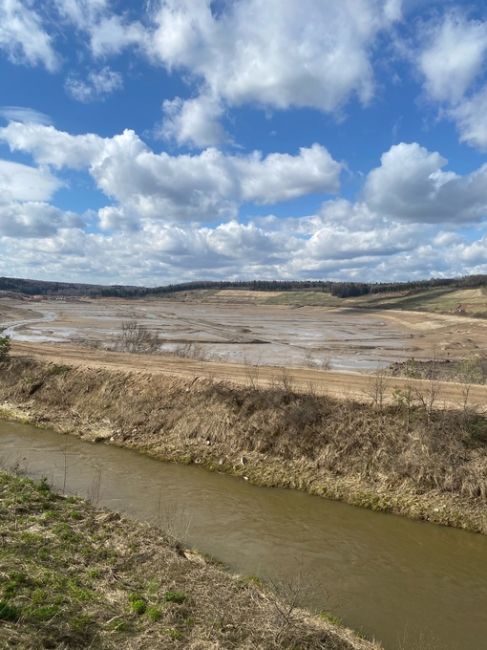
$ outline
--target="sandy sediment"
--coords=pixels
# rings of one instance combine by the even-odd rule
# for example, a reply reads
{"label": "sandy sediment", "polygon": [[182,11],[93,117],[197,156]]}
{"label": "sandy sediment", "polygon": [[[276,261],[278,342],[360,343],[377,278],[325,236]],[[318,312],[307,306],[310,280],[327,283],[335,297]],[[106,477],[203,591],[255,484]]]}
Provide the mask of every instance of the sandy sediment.
{"label": "sandy sediment", "polygon": [[[450,314],[436,314],[390,309],[358,309],[347,303],[343,307],[278,304],[246,304],[242,302],[202,302],[193,297],[197,302],[179,302],[159,300],[141,300],[104,299],[20,301],[9,298],[0,298],[0,321],[6,324],[13,339],[38,344],[47,342],[74,344],[82,341],[84,345],[101,348],[113,347],[124,321],[135,320],[148,331],[157,335],[164,350],[209,360],[241,363],[248,360],[251,364],[322,368],[329,367],[342,370],[368,370],[413,357],[423,359],[460,359],[484,354],[487,349],[487,321]],[[239,300],[250,300],[240,294]]]}

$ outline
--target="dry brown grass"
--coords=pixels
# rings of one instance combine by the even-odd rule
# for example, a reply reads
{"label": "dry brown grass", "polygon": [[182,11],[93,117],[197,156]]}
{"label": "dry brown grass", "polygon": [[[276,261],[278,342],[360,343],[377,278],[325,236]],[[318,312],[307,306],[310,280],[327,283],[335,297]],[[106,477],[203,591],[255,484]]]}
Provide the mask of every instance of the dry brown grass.
{"label": "dry brown grass", "polygon": [[64,498],[51,492],[47,485],[0,473],[0,647],[33,650],[48,648],[62,650],[87,648],[96,649],[157,650],[161,649],[222,650],[240,649],[379,650],[377,645],[358,639],[349,631],[332,625],[297,608],[295,602],[286,604],[273,593],[249,580],[231,576],[192,552],[183,549],[160,530],[130,521],[115,514],[97,510],[77,498]]}
{"label": "dry brown grass", "polygon": [[374,509],[388,511],[487,533],[487,419],[467,408],[457,411],[432,408],[429,396],[425,395],[422,405],[405,392],[397,392],[395,405],[386,405],[378,398],[375,405],[340,401],[328,397],[294,392],[291,375],[277,375],[275,385],[268,389],[234,387],[205,379],[184,380],[156,375],[59,366],[14,358],[0,375],[0,399],[28,408],[32,420],[91,439],[107,439],[118,445],[134,448],[160,459],[202,463],[209,467],[247,476],[254,483],[298,488]]}

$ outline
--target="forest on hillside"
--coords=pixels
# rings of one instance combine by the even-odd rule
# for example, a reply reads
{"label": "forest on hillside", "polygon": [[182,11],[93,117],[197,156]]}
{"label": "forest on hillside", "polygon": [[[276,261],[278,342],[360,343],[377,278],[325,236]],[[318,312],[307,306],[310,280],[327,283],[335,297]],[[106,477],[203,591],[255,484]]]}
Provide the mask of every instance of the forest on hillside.
{"label": "forest on hillside", "polygon": [[403,291],[417,291],[440,287],[463,288],[475,288],[487,286],[487,275],[474,275],[457,278],[437,278],[405,282],[377,283],[342,282],[323,280],[305,280],[287,281],[271,280],[233,281],[197,281],[153,287],[142,287],[127,285],[102,285],[44,281],[27,279],[0,277],[0,292],[7,292],[32,296],[87,297],[105,297],[138,298],[167,295],[172,293],[205,290],[237,289],[246,290],[283,292],[284,291],[323,291],[342,298],[354,297],[367,294]]}

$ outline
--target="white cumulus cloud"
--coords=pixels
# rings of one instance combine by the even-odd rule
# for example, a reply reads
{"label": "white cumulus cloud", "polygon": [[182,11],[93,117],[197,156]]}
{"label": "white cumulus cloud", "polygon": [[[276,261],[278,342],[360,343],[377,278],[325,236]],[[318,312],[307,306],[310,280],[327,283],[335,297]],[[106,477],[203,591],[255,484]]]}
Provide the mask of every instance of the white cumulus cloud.
{"label": "white cumulus cloud", "polygon": [[0,49],[3,49],[14,63],[33,65],[41,64],[52,73],[59,67],[59,59],[53,47],[52,39],[43,26],[41,18],[30,3],[19,0],[0,0]]}
{"label": "white cumulus cloud", "polygon": [[0,203],[0,236],[15,238],[31,238],[42,239],[52,237],[58,234],[59,230],[65,228],[75,228],[83,225],[81,218],[73,213],[66,213],[51,205],[43,202],[22,202]]}
{"label": "white cumulus cloud", "polygon": [[487,84],[477,93],[472,96],[465,99],[457,106],[449,111],[449,115],[456,121],[460,134],[460,140],[482,151],[487,151]]}
{"label": "white cumulus cloud", "polygon": [[10,161],[0,159],[0,203],[15,201],[42,201],[49,200],[61,185],[60,181],[52,175],[49,171]]}
{"label": "white cumulus cloud", "polygon": [[366,180],[364,194],[368,206],[376,212],[389,218],[422,222],[440,223],[445,222],[459,223],[478,220],[487,217],[487,165],[483,165],[473,173],[463,176],[442,169],[448,164],[446,159],[436,152],[430,152],[416,143],[407,144],[401,143],[393,147],[381,156],[381,165],[370,172]]}
{"label": "white cumulus cloud", "polygon": [[487,50],[487,20],[477,20],[469,19],[458,9],[446,12],[440,22],[430,22],[423,30],[421,36],[422,44],[417,55],[417,64],[424,78],[424,86],[427,97],[439,105],[441,116],[449,118],[456,123],[461,141],[482,151],[487,150],[487,89],[486,76]]}
{"label": "white cumulus cloud", "polygon": [[172,140],[179,145],[186,145],[200,147],[216,146],[225,143],[229,138],[219,121],[224,112],[222,104],[213,98],[203,95],[198,97],[184,100],[179,97],[163,101],[163,111],[164,117],[160,133],[165,139]]}
{"label": "white cumulus cloud", "polygon": [[374,78],[371,61],[371,48],[378,34],[401,17],[401,2],[394,0],[385,3],[374,0],[342,0],[338,2],[324,2],[320,0],[304,0],[298,4],[292,0],[240,0],[226,5],[216,14],[209,0],[164,0],[154,16],[155,29],[149,42],[149,53],[170,69],[178,68],[189,71],[213,96],[235,106],[254,103],[280,109],[292,107],[312,107],[329,113],[339,110],[355,95],[364,105],[370,101],[374,92]]}
{"label": "white cumulus cloud", "polygon": [[446,14],[441,22],[429,25],[423,36],[424,48],[419,52],[418,63],[419,67],[424,76],[426,90],[430,97],[438,101],[455,103],[461,100],[476,78],[482,72],[487,52],[487,22],[469,20],[458,12]]}
{"label": "white cumulus cloud", "polygon": [[71,74],[67,79],[65,83],[65,89],[72,98],[83,103],[103,100],[108,96],[123,87],[123,81],[120,73],[111,69],[107,65],[98,71],[91,70],[84,81],[78,74]]}
{"label": "white cumulus cloud", "polygon": [[58,130],[51,126],[29,123],[11,122],[7,126],[0,128],[0,139],[8,144],[12,151],[29,152],[39,164],[48,164],[58,168],[65,167],[76,169],[87,168],[93,159],[103,148],[103,139],[95,134],[79,135],[75,136]]}
{"label": "white cumulus cloud", "polygon": [[135,225],[136,220],[154,218],[170,221],[182,219],[203,220],[227,220],[235,217],[242,202],[268,204],[285,201],[312,193],[332,193],[338,191],[342,165],[334,160],[325,148],[317,144],[309,148],[301,148],[297,155],[274,153],[264,156],[258,152],[247,155],[228,155],[214,148],[208,148],[198,154],[173,156],[165,152],[155,153],[132,131],[128,130],[111,138],[102,138],[93,134],[73,135],[59,131],[52,126],[12,123],[0,130],[0,141],[6,142],[12,150],[29,153],[40,164],[89,170],[99,189],[118,203],[117,210],[103,213],[102,220],[105,225],[113,223],[114,215],[119,214],[122,223]]}

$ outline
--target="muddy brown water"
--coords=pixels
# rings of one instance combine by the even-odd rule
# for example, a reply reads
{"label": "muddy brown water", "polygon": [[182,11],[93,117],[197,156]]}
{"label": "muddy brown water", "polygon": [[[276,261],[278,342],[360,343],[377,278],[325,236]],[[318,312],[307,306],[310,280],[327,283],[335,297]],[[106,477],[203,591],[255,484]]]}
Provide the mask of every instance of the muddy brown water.
{"label": "muddy brown water", "polygon": [[256,575],[274,582],[287,592],[287,585],[298,585],[302,604],[317,611],[328,610],[341,617],[345,624],[381,641],[387,650],[483,650],[487,649],[487,537],[367,511],[290,490],[258,488],[236,478],[209,472],[199,467],[165,464],[125,449],[84,442],[76,438],[24,425],[0,422],[0,458],[3,468],[15,467],[35,478],[44,476],[57,488],[92,499],[101,506],[125,513],[134,518],[168,527],[180,538],[244,575]]}

